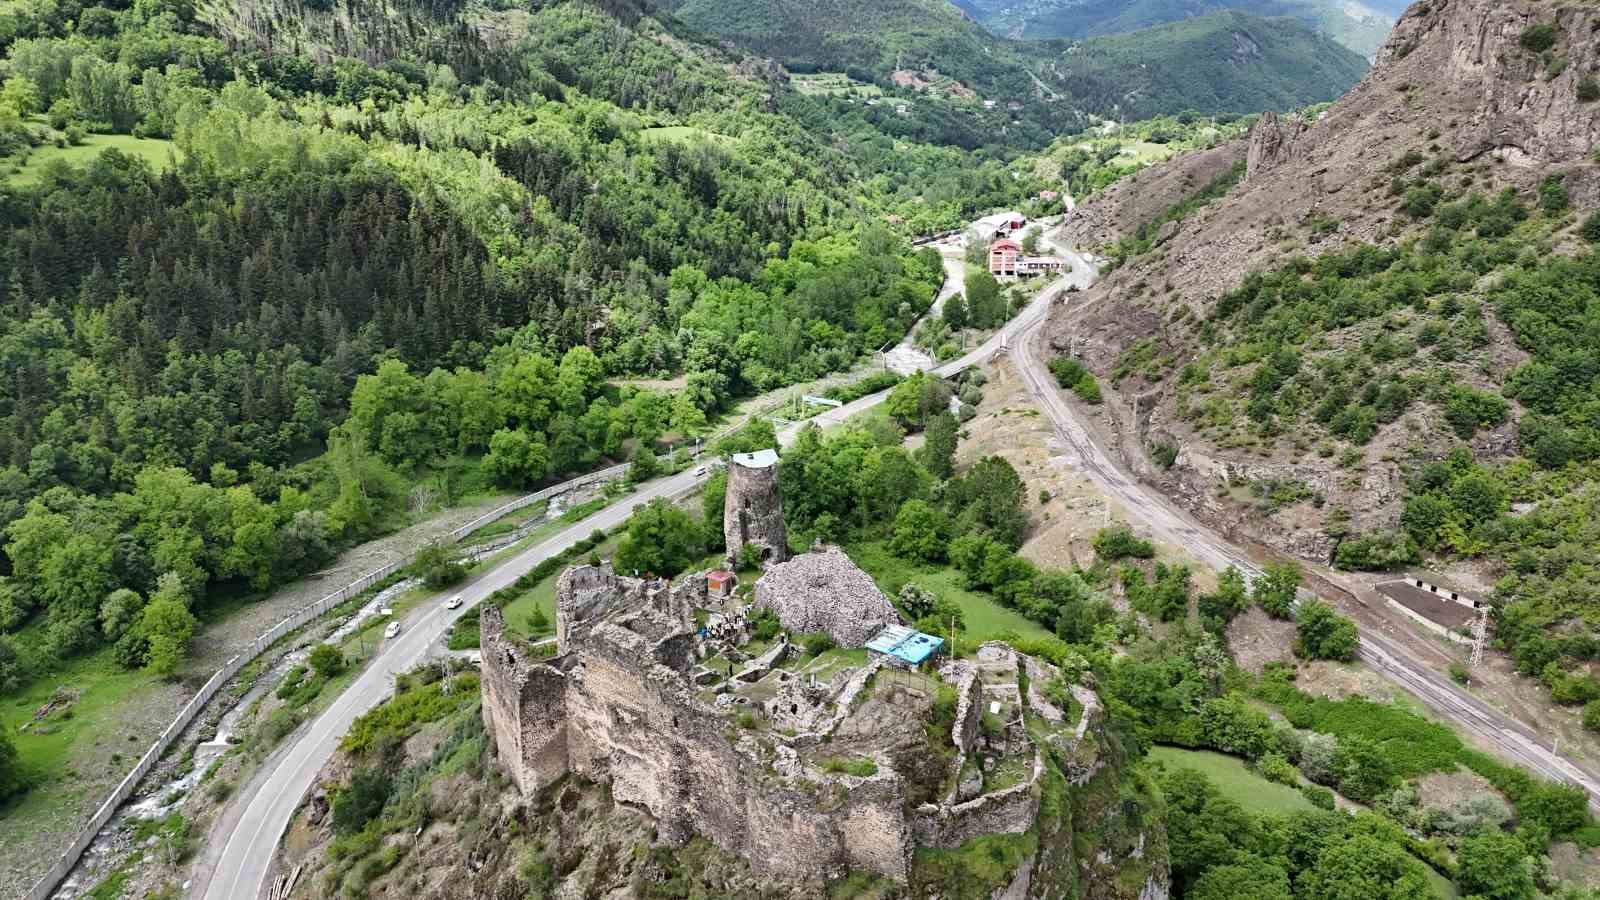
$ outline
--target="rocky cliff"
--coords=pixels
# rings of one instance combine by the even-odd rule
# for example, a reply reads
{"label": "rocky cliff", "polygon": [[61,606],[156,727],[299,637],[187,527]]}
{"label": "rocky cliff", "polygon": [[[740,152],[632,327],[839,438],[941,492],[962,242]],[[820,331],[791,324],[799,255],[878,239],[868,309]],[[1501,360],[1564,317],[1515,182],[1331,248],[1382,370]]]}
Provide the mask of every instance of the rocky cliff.
{"label": "rocky cliff", "polygon": [[[1439,454],[1457,441],[1436,402],[1417,400],[1401,420],[1382,423],[1374,439],[1343,451],[1320,434],[1252,435],[1246,429],[1209,427],[1179,397],[1186,364],[1213,348],[1201,337],[1218,299],[1251,274],[1361,244],[1393,247],[1425,234],[1430,222],[1405,210],[1409,186],[1437,185],[1447,196],[1495,196],[1508,187],[1533,208],[1545,179],[1557,175],[1578,210],[1600,202],[1600,170],[1592,157],[1600,129],[1594,70],[1600,59],[1600,10],[1592,6],[1555,7],[1531,0],[1433,0],[1416,4],[1403,16],[1365,79],[1331,107],[1314,115],[1264,114],[1245,143],[1176,159],[1086,203],[1064,234],[1086,249],[1102,248],[1174,208],[1205,181],[1196,175],[1245,159],[1246,176],[1223,197],[1167,223],[1101,283],[1055,313],[1045,336],[1051,352],[1071,352],[1115,388],[1105,408],[1131,466],[1206,518],[1309,558],[1324,558],[1331,548],[1329,512],[1340,508],[1354,530],[1393,525],[1399,516],[1404,459]],[[1463,385],[1492,386],[1522,359],[1505,326],[1490,314],[1470,365],[1429,362]],[[1475,451],[1494,456],[1515,448],[1515,406],[1506,424],[1473,437]],[[1252,368],[1224,362],[1208,373],[1217,389],[1244,392]],[[1353,330],[1318,337],[1323,351],[1339,351],[1371,337]],[[1298,483],[1295,503],[1261,502],[1260,492]],[[1178,452],[1175,464],[1163,471],[1153,463],[1152,448]],[[1557,233],[1552,250],[1572,242]],[[1335,449],[1309,453],[1318,441]]]}

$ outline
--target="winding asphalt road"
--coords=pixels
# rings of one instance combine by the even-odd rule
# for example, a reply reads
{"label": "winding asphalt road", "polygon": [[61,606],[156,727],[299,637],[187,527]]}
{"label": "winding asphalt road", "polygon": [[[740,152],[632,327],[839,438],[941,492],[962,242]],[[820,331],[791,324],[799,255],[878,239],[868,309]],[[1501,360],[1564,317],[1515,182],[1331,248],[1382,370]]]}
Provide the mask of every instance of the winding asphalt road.
{"label": "winding asphalt road", "polygon": [[542,561],[566,550],[597,529],[611,529],[625,521],[634,508],[658,497],[675,497],[691,491],[707,479],[692,469],[655,482],[493,568],[461,591],[464,604],[454,611],[435,603],[412,611],[398,636],[386,642],[370,664],[333,704],[291,736],[226,807],[211,830],[190,887],[190,897],[212,900],[244,900],[265,895],[278,842],[295,810],[355,719],[391,694],[395,676],[423,663],[460,615],[499,589],[506,587]]}
{"label": "winding asphalt road", "polygon": [[[207,900],[243,900],[264,897],[269,888],[278,844],[302,800],[356,718],[390,696],[396,676],[426,660],[442,642],[456,618],[543,561],[564,551],[597,529],[612,529],[624,522],[635,508],[658,497],[674,498],[689,493],[707,479],[692,469],[647,485],[549,539],[496,565],[460,592],[464,604],[455,611],[433,603],[410,612],[398,637],[386,641],[369,665],[332,705],[291,735],[230,801],[213,825],[192,874],[189,897]],[[1042,293],[1031,305],[979,347],[933,371],[947,378],[1013,345],[1020,334],[1044,321],[1061,285]],[[805,420],[825,429],[885,401],[887,391],[858,399]],[[781,444],[792,442],[804,423],[794,423],[778,433]],[[1087,284],[1093,273],[1086,268],[1061,282],[1077,277]]]}
{"label": "winding asphalt road", "polygon": [[[1029,323],[1016,343],[1014,357],[1041,410],[1052,423],[1058,438],[1077,453],[1079,467],[1109,496],[1117,498],[1127,510],[1165,540],[1182,547],[1209,566],[1221,570],[1232,564],[1251,579],[1261,574],[1250,555],[1173,505],[1159,490],[1140,482],[1099,445],[1055,383],[1037,346],[1042,340],[1043,319]],[[1357,655],[1366,663],[1419,698],[1460,727],[1502,750],[1502,755],[1545,777],[1579,786],[1589,794],[1590,808],[1600,812],[1600,779],[1540,743],[1535,735],[1525,726],[1461,690],[1456,684],[1413,656],[1404,646],[1364,627]],[[1084,286],[1078,275],[1085,263],[1072,249],[1050,240],[1059,253],[1074,261],[1073,282]],[[1302,588],[1301,600],[1319,596]],[[1338,606],[1339,598],[1327,597]]]}

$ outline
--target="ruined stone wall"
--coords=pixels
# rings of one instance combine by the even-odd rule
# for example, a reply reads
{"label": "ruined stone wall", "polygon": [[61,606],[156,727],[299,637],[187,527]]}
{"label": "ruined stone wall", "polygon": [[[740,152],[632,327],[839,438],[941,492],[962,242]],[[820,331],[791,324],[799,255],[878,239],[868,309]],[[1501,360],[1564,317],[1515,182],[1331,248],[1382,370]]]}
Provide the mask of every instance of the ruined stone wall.
{"label": "ruined stone wall", "polygon": [[[576,576],[571,570],[558,586],[558,610],[566,610],[564,654],[550,662],[532,659],[505,635],[500,610],[485,608],[482,621],[484,715],[506,769],[525,795],[570,772],[610,785],[614,799],[646,809],[656,821],[663,841],[682,842],[697,834],[749,860],[756,871],[785,878],[816,879],[859,869],[902,880],[907,876],[912,848],[901,779],[890,770],[868,779],[838,776],[817,784],[775,776],[756,741],[724,715],[699,700],[684,672],[693,642],[650,609],[628,617],[614,610],[595,593],[606,585],[631,596],[637,579],[618,579],[597,569]],[[607,611],[595,622],[580,617],[579,611]]]}
{"label": "ruined stone wall", "polygon": [[904,879],[912,849],[903,813],[904,795],[898,776],[870,779],[848,791],[806,790],[771,775],[749,739],[742,748],[734,742],[743,736],[727,717],[697,701],[678,672],[648,662],[648,648],[614,625],[596,628],[589,644],[579,650],[567,693],[572,771],[598,781],[609,781],[616,799],[645,807],[657,821],[662,838],[680,842],[697,833],[724,849],[745,856],[758,871],[786,877],[806,878],[858,868]]}
{"label": "ruined stone wall", "polygon": [[603,620],[611,613],[642,609],[647,600],[652,582],[618,575],[608,568],[584,565],[566,569],[557,581],[556,594],[556,634],[559,646],[565,651],[582,639],[589,629]]}
{"label": "ruined stone wall", "polygon": [[1036,752],[1031,776],[1028,781],[954,806],[926,804],[918,808],[914,824],[915,841],[920,846],[953,849],[976,837],[987,834],[1021,834],[1032,828],[1037,818],[1040,801],[1040,781],[1043,771],[1043,760]]}
{"label": "ruined stone wall", "polygon": [[783,562],[789,558],[786,528],[783,517],[778,482],[778,466],[777,462],[764,466],[741,465],[736,454],[728,464],[724,514],[724,535],[729,559],[736,559],[743,545],[750,544],[759,547],[768,561]]}
{"label": "ruined stone wall", "polygon": [[480,639],[482,658],[483,714],[488,731],[493,735],[500,758],[523,794],[532,793],[562,776],[568,771],[567,717],[565,708],[566,676],[557,666],[529,658],[505,633],[502,610],[486,605],[481,612]]}
{"label": "ruined stone wall", "polygon": [[982,704],[982,689],[977,667],[965,660],[952,660],[941,667],[940,673],[947,683],[955,683],[957,696],[955,723],[952,730],[952,741],[964,756],[970,752],[981,724]]}

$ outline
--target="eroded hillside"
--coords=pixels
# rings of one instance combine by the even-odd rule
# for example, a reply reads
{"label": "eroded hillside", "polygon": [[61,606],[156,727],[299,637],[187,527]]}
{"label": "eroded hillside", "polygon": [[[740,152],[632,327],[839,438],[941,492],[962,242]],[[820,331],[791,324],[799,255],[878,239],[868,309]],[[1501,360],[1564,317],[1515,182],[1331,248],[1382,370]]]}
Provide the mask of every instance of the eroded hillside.
{"label": "eroded hillside", "polygon": [[[1080,246],[1104,249],[1123,264],[1084,298],[1059,312],[1048,330],[1054,351],[1076,355],[1118,387],[1110,405],[1129,462],[1203,515],[1305,556],[1326,561],[1342,539],[1400,525],[1410,473],[1465,441],[1480,460],[1531,454],[1529,392],[1518,387],[1531,353],[1557,339],[1533,333],[1525,307],[1503,286],[1539,276],[1538,263],[1582,248],[1577,225],[1600,196],[1600,176],[1591,156],[1600,119],[1595,78],[1600,13],[1591,8],[1554,9],[1539,3],[1446,0],[1415,6],[1401,21],[1363,82],[1312,121],[1266,116],[1247,142],[1176,160],[1108,191],[1083,208],[1067,232]],[[1584,447],[1584,431],[1549,439]],[[1242,162],[1241,183],[1217,182]],[[1185,203],[1210,187],[1220,200]],[[1428,549],[1430,533],[1410,536]],[[1533,411],[1555,416],[1556,404]]]}

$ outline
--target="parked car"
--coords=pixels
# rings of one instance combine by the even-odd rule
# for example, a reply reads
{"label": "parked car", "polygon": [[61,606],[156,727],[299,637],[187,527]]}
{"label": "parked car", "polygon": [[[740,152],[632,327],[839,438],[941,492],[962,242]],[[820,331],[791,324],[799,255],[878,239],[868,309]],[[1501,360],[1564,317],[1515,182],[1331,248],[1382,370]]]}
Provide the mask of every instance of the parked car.
{"label": "parked car", "polygon": [[446,609],[454,610],[462,606],[463,601],[461,595],[455,595],[446,601],[445,606]]}
{"label": "parked car", "polygon": [[392,639],[399,635],[401,630],[401,624],[396,621],[388,624],[384,632],[385,639]]}
{"label": "parked car", "polygon": [[697,477],[706,475],[708,470],[707,466],[701,465],[695,470],[695,474]]}

